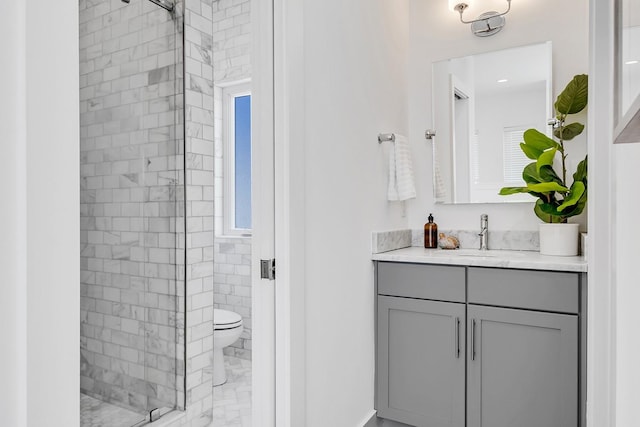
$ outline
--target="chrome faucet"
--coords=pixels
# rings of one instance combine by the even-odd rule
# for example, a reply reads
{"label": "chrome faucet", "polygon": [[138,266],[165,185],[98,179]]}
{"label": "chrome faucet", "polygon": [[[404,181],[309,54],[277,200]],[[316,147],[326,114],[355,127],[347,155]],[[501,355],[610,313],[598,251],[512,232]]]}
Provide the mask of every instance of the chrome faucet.
{"label": "chrome faucet", "polygon": [[479,234],[478,235],[480,238],[480,250],[487,250],[488,248],[488,215],[486,214],[482,214],[481,217],[481,229]]}

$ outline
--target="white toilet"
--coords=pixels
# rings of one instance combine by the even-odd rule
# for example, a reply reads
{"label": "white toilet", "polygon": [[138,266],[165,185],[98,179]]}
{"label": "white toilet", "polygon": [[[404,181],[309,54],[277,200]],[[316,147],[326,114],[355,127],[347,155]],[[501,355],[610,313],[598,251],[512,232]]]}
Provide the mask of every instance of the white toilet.
{"label": "white toilet", "polygon": [[214,309],[214,313],[213,360],[213,386],[223,385],[226,381],[226,373],[224,363],[224,359],[223,348],[231,345],[238,339],[243,331],[242,317],[237,313],[230,311],[219,309]]}

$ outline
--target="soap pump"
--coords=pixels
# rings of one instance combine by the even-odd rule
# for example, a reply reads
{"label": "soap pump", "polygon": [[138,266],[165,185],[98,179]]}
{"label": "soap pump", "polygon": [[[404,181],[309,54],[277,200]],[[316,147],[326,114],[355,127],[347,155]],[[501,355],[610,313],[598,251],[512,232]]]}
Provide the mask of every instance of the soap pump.
{"label": "soap pump", "polygon": [[434,219],[432,214],[430,213],[428,217],[428,222],[424,226],[424,248],[437,248],[438,240],[437,224],[433,222]]}

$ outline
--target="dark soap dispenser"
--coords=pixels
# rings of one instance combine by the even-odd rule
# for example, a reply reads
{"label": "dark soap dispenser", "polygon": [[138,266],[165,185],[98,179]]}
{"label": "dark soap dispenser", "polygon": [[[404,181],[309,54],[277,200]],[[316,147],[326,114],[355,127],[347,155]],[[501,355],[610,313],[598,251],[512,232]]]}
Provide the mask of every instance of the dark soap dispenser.
{"label": "dark soap dispenser", "polygon": [[428,217],[428,222],[424,226],[424,248],[437,248],[438,240],[437,224],[433,222],[433,216],[431,213]]}

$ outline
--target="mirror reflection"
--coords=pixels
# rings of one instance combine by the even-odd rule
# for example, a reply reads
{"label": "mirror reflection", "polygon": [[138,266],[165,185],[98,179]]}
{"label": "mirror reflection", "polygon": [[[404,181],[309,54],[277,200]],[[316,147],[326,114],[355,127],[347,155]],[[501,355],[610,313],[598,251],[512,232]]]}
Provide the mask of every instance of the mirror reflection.
{"label": "mirror reflection", "polygon": [[622,0],[620,5],[621,9],[621,25],[619,61],[618,71],[620,80],[619,85],[619,115],[618,119],[623,120],[629,113],[634,114],[640,107],[640,6],[634,1],[626,0]]}
{"label": "mirror reflection", "polygon": [[519,148],[524,130],[531,128],[550,132],[546,122],[552,116],[551,103],[552,47],[550,42],[543,43],[440,61],[433,64],[433,121],[437,136],[433,140],[434,199],[439,204],[532,202],[531,197],[526,194],[507,198],[497,195],[501,187],[524,185],[521,175],[524,166],[530,162]]}

